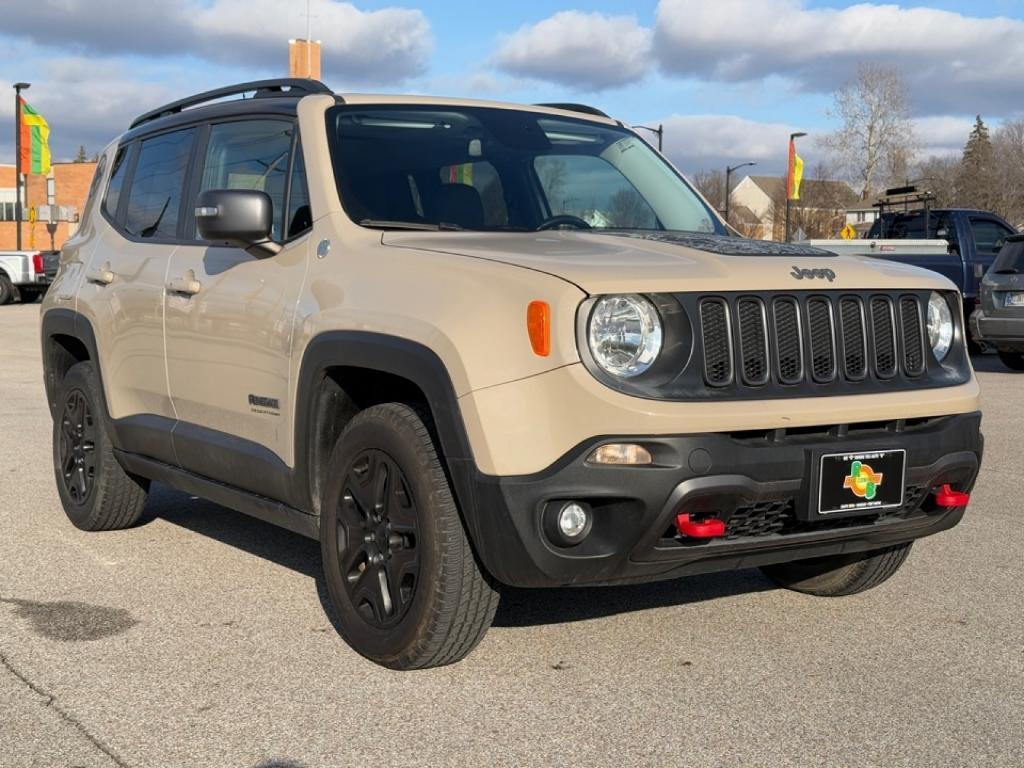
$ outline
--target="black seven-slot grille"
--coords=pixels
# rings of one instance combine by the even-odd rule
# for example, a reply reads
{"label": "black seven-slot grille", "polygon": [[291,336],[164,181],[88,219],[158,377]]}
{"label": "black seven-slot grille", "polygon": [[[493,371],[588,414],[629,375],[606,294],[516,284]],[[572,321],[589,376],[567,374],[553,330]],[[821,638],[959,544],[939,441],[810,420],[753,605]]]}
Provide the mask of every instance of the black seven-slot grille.
{"label": "black seven-slot grille", "polygon": [[924,324],[925,299],[918,294],[881,292],[851,294],[840,292],[812,292],[770,295],[704,296],[699,298],[699,327],[695,328],[703,351],[703,378],[711,388],[763,387],[772,383],[785,386],[804,384],[823,385],[919,378],[927,372]]}

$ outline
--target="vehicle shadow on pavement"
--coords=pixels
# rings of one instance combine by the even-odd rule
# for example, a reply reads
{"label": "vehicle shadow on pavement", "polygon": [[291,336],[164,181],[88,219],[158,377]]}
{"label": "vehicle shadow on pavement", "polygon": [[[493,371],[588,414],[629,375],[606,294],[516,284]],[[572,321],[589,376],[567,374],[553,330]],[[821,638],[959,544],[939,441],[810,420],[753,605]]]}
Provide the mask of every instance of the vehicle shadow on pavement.
{"label": "vehicle shadow on pavement", "polygon": [[971,363],[976,372],[993,373],[998,373],[1014,375],[1020,375],[1020,372],[1014,371],[1007,367],[996,354],[976,354],[971,356]]}
{"label": "vehicle shadow on pavement", "polygon": [[[495,627],[522,627],[580,621],[661,607],[682,605],[771,589],[775,586],[756,569],[701,575],[668,581],[619,586],[577,588],[523,589],[504,588],[494,623]],[[196,497],[154,483],[142,524],[158,518],[300,573],[314,580],[318,596],[327,616],[337,630],[337,621],[331,609],[321,570],[319,544],[300,535]]]}
{"label": "vehicle shadow on pavement", "polygon": [[756,569],[699,575],[665,581],[619,586],[541,589],[522,589],[504,588],[493,627],[523,627],[580,621],[657,608],[690,604],[731,596],[775,589],[775,585]]}

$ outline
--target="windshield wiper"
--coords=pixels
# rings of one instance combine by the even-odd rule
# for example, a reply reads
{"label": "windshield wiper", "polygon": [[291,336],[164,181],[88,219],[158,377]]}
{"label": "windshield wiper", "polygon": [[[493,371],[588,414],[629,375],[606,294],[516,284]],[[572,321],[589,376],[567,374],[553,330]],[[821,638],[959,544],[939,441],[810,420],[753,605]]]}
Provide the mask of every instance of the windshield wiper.
{"label": "windshield wiper", "polygon": [[359,221],[359,225],[369,227],[387,229],[395,229],[425,231],[457,231],[465,229],[459,225],[443,222],[437,224],[422,222],[415,222],[395,220],[380,220],[367,218]]}

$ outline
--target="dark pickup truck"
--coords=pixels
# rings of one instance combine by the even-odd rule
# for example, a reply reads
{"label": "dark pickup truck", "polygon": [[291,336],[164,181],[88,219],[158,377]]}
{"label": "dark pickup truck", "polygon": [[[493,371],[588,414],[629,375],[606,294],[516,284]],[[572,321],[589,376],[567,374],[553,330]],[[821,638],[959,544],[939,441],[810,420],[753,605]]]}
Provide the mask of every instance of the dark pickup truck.
{"label": "dark pickup truck", "polygon": [[[863,243],[875,242],[872,255],[919,266],[938,272],[952,280],[962,292],[965,303],[965,317],[969,317],[978,296],[981,279],[990,267],[1006,238],[1016,234],[1016,230],[996,214],[987,211],[967,209],[933,209],[927,212],[923,210],[885,212],[873,225]],[[949,245],[928,249],[901,248],[898,240],[944,240]]]}

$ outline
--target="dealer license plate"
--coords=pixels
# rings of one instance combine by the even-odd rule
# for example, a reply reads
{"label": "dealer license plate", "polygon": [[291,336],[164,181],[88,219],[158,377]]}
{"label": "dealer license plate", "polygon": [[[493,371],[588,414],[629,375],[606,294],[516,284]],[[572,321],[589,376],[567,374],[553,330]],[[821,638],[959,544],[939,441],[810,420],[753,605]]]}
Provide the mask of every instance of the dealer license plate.
{"label": "dealer license plate", "polygon": [[823,455],[820,460],[819,475],[819,514],[848,513],[898,507],[903,504],[906,451],[902,449]]}

